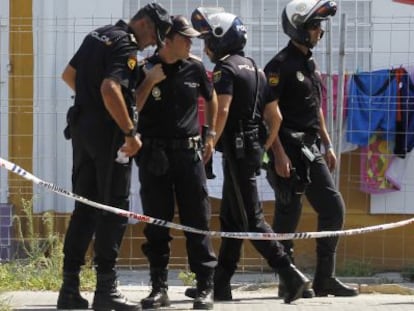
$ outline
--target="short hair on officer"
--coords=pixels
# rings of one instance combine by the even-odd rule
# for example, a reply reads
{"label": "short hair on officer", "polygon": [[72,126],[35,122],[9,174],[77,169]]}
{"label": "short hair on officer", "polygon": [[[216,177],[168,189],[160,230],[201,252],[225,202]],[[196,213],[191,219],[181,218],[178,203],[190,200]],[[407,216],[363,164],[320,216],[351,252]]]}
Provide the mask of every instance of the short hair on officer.
{"label": "short hair on officer", "polygon": [[337,6],[336,1],[324,0],[291,0],[286,6],[282,13],[282,26],[284,33],[288,35],[293,40],[310,48],[313,48],[307,28],[310,25],[314,23],[323,21],[336,14]]}
{"label": "short hair on officer", "polygon": [[233,14],[222,11],[220,8],[208,8],[200,7],[192,12],[191,20],[194,28],[201,33],[200,38],[205,40],[206,46],[213,52],[214,56],[212,60],[214,62],[228,54],[235,53],[243,50],[247,41],[247,28],[240,19],[240,18]]}
{"label": "short hair on officer", "polygon": [[157,46],[159,47],[163,46],[165,38],[171,28],[172,24],[170,17],[166,9],[159,3],[151,2],[140,9],[131,19],[131,21],[135,21],[140,19],[146,17],[150,18],[153,22],[156,29],[157,39]]}

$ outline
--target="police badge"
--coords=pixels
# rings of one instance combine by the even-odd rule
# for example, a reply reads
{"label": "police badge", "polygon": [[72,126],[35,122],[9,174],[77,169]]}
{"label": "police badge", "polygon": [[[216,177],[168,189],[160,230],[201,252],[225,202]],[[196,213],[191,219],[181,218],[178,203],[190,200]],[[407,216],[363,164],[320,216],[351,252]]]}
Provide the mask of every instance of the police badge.
{"label": "police badge", "polygon": [[155,86],[152,90],[151,93],[155,100],[161,100],[161,91],[159,87]]}
{"label": "police badge", "polygon": [[297,71],[296,74],[296,78],[297,76],[298,81],[303,82],[304,80],[304,76],[302,72],[301,71]]}

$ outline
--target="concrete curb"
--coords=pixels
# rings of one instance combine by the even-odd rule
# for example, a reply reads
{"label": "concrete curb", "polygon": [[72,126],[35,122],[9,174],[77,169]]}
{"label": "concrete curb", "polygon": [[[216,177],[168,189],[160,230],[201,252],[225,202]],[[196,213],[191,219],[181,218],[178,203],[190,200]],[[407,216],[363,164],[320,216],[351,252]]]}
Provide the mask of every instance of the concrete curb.
{"label": "concrete curb", "polygon": [[[399,272],[389,272],[387,273],[380,273],[370,277],[345,277],[337,276],[341,281],[349,285],[359,288],[360,293],[398,294],[407,295],[414,295],[414,283],[408,283]],[[232,288],[241,291],[255,291],[267,289],[276,290],[278,285],[277,277],[271,272],[264,271],[262,272],[237,272],[232,279]],[[143,285],[145,286],[150,284],[148,271],[144,269],[142,270],[121,270],[118,272],[121,285]],[[184,286],[182,281],[178,278],[179,270],[169,270],[169,282],[170,286]],[[307,277],[311,278],[311,274]]]}
{"label": "concrete curb", "polygon": [[[410,295],[414,295],[414,289],[412,288],[413,284],[406,285],[402,284],[372,284],[350,283],[345,283],[348,285],[359,289],[360,294],[389,294]],[[275,283],[263,283],[259,284],[232,284],[232,289],[238,291],[251,291],[268,290],[272,290],[277,291],[278,285]]]}
{"label": "concrete curb", "polygon": [[360,293],[365,294],[372,294],[376,293],[383,294],[389,294],[410,295],[414,295],[414,289],[400,284],[370,284],[372,285],[364,284],[360,284],[359,287]]}

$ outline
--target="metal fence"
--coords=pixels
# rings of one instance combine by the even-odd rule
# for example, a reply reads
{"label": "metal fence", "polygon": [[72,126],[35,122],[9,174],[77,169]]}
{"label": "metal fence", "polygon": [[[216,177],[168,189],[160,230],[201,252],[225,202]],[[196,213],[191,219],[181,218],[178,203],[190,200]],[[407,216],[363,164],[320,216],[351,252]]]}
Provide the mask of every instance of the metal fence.
{"label": "metal fence", "polygon": [[[62,135],[67,108],[72,104],[71,93],[60,79],[60,74],[86,34],[93,29],[104,24],[113,23],[119,18],[127,19],[148,1],[124,0],[117,15],[96,16],[93,12],[80,12],[71,17],[61,10],[77,11],[74,7],[68,8],[68,2],[59,9],[59,1],[50,12],[38,1],[33,1],[34,9],[38,14],[31,17],[2,16],[0,11],[0,157],[11,159],[20,165],[29,163],[34,174],[45,180],[67,189],[71,189],[71,147],[69,142],[64,140]],[[334,104],[338,75],[340,67],[340,35],[341,27],[345,28],[344,73],[349,77],[356,73],[403,67],[410,72],[414,63],[414,15],[390,16],[376,8],[372,0],[340,0],[338,14],[327,27],[326,37],[314,51],[315,57],[326,80],[327,90],[326,112],[332,116],[331,134],[337,138],[344,134],[344,130],[335,130]],[[247,54],[255,59],[262,68],[270,58],[287,43],[287,37],[282,33],[280,17],[283,8],[287,1],[261,0],[257,1],[237,0],[205,1],[169,0],[160,2],[173,14],[183,14],[189,17],[192,10],[198,6],[222,6],[227,10],[240,16],[248,28]],[[341,189],[348,206],[356,204],[360,209],[350,208],[348,219],[363,214],[366,218],[372,213],[380,214],[373,222],[385,222],[396,219],[386,216],[392,214],[402,215],[414,213],[410,203],[414,181],[409,175],[405,176],[400,190],[390,194],[373,195],[361,192],[361,159],[366,151],[354,146],[340,146],[343,153],[340,173]],[[11,195],[34,198],[34,210],[38,213],[37,230],[42,233],[41,213],[45,211],[56,211],[56,230],[63,233],[67,222],[67,213],[73,209],[73,201],[20,181],[18,177],[0,169],[0,202],[7,203]],[[121,263],[127,266],[147,265],[139,249],[142,238],[142,225],[131,225],[124,243]],[[391,265],[401,256],[406,265],[408,257],[405,244],[412,240],[404,236],[404,256],[381,254],[356,254],[347,239],[341,246],[340,253],[343,259],[356,258]],[[183,235],[177,231],[172,261],[179,265],[186,265]],[[241,267],[263,268],[266,264],[245,245]],[[217,217],[220,193],[220,177],[214,180],[217,194],[213,200],[214,209],[213,226],[219,230]],[[203,53],[202,40],[195,39],[192,52],[202,58],[209,70],[213,68]],[[131,189],[132,207],[135,211],[141,212],[136,177]],[[309,222],[300,228],[311,231],[315,222],[312,212],[306,209],[304,219]],[[2,244],[7,230],[11,236],[10,243],[2,248],[12,250],[13,226],[2,226],[1,237]],[[264,208],[270,222],[274,202],[266,202]],[[272,195],[262,180],[260,190],[262,195],[268,197]],[[383,237],[380,242],[385,249],[389,242]],[[150,55],[152,50],[141,52],[141,58]],[[348,225],[364,225],[359,221],[353,220]],[[369,238],[363,237],[364,245],[369,246]],[[392,158],[392,152],[385,152],[384,157]],[[409,169],[411,164],[404,163],[404,168]],[[341,26],[341,16],[345,16],[344,22]],[[309,250],[313,246],[302,246]],[[14,201],[15,209],[19,201]],[[350,113],[345,108],[345,115]],[[13,255],[8,251],[8,258]],[[389,102],[396,101],[390,97]],[[2,204],[0,210],[6,209]]]}

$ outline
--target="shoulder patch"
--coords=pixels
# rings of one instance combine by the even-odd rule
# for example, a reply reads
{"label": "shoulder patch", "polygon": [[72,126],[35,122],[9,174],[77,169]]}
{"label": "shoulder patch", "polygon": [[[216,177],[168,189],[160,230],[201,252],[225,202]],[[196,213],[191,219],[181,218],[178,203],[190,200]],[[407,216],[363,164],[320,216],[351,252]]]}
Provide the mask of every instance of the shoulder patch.
{"label": "shoulder patch", "polygon": [[268,84],[273,87],[278,85],[279,83],[279,74],[274,72],[270,72],[268,75]]}
{"label": "shoulder patch", "polygon": [[134,70],[135,66],[136,68],[137,62],[137,56],[135,54],[131,54],[133,55],[130,55],[127,61],[128,68],[131,70]]}
{"label": "shoulder patch", "polygon": [[222,76],[222,74],[221,70],[217,70],[219,71],[215,71],[213,74],[213,82],[216,83],[220,81]]}

